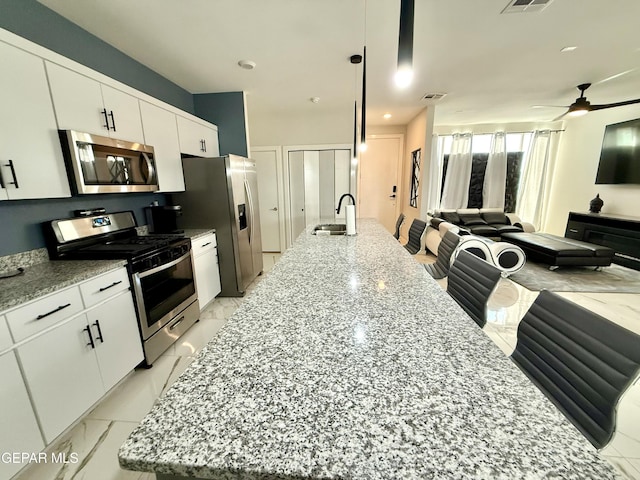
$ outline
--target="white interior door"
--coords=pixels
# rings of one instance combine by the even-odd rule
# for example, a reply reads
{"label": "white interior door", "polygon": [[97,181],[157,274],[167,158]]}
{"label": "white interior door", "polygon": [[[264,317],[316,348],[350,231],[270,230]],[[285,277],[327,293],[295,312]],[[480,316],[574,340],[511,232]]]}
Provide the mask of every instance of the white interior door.
{"label": "white interior door", "polygon": [[281,252],[281,211],[279,207],[280,183],[278,180],[278,152],[275,148],[268,150],[256,150],[252,149],[251,157],[256,163],[258,183],[262,248],[264,252]]}
{"label": "white interior door", "polygon": [[291,229],[291,240],[293,241],[304,230],[306,225],[305,220],[305,186],[304,163],[303,151],[297,151],[293,152],[289,152],[288,164],[289,176],[289,182],[290,204],[289,212]]}
{"label": "white interior door", "polygon": [[319,151],[319,175],[318,179],[319,191],[319,205],[320,223],[334,223],[335,219],[335,212],[336,206],[335,199],[336,195],[335,182],[335,150]]}
{"label": "white interior door", "polygon": [[403,146],[403,136],[390,136],[378,135],[374,138],[367,138],[367,151],[361,155],[359,166],[358,204],[360,217],[376,218],[391,234],[395,231],[395,223],[400,210],[396,198],[402,198],[401,185],[399,174],[401,170],[401,162]]}
{"label": "white interior door", "polygon": [[319,162],[320,158],[319,151],[303,151],[304,167],[304,172],[305,206],[304,210],[305,214],[305,226],[320,224],[320,167]]}

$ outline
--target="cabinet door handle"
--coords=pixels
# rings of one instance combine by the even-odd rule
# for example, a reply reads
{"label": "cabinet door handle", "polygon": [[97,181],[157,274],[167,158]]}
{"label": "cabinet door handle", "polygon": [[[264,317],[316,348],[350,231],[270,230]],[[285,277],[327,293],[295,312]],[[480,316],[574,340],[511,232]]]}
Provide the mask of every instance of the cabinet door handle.
{"label": "cabinet door handle", "polygon": [[99,322],[99,320],[97,320],[91,325],[96,326],[96,327],[98,331],[98,336],[95,338],[101,341],[101,343],[104,343],[103,334],[102,334]]}
{"label": "cabinet door handle", "polygon": [[576,229],[569,229],[570,232],[574,233],[578,233],[578,230]]}
{"label": "cabinet door handle", "polygon": [[99,292],[102,292],[111,288],[123,282],[121,281],[116,281],[111,284],[105,287],[103,287],[99,288]]}
{"label": "cabinet door handle", "polygon": [[105,123],[103,126],[108,130],[110,129],[108,118],[108,116],[106,108],[105,108],[100,112],[104,115]]}
{"label": "cabinet door handle", "polygon": [[201,148],[200,146],[200,151],[205,152],[204,140],[202,138],[200,141]]}
{"label": "cabinet door handle", "polygon": [[89,326],[87,326],[83,329],[82,330],[87,332],[89,337],[89,343],[85,344],[88,346],[91,346],[92,349],[95,349],[95,344],[92,336],[91,331]]}
{"label": "cabinet door handle", "polygon": [[206,152],[207,151],[206,146],[206,139],[203,139],[203,146],[204,150],[202,151]]}
{"label": "cabinet door handle", "polygon": [[170,331],[174,329],[184,320],[184,316],[183,315],[180,319],[169,328]]}
{"label": "cabinet door handle", "polygon": [[116,127],[115,122],[114,115],[113,111],[110,111],[109,116],[111,119],[112,125],[111,129],[114,131],[116,131]]}
{"label": "cabinet door handle", "polygon": [[17,179],[13,162],[13,160],[8,160],[8,164],[7,165],[10,169],[12,175],[13,181],[14,182],[9,182],[7,183],[15,185],[16,190],[19,186]]}
{"label": "cabinet door handle", "polygon": [[49,316],[62,310],[70,306],[71,304],[72,303],[68,303],[66,304],[58,307],[51,311],[47,313],[38,315],[35,320],[39,320]]}
{"label": "cabinet door handle", "polygon": [[0,188],[6,188],[3,176],[2,177],[2,172],[0,169]]}
{"label": "cabinet door handle", "polygon": [[202,245],[201,244],[201,248],[203,248],[211,244],[213,242],[208,242]]}

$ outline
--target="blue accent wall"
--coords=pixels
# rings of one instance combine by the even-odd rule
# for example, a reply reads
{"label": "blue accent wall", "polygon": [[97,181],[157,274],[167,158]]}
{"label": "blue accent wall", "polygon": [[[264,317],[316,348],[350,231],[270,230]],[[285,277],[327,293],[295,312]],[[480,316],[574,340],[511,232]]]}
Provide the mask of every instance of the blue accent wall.
{"label": "blue accent wall", "polygon": [[192,94],[93,35],[34,0],[0,0],[0,27],[18,35],[108,76],[190,113],[194,113]]}
{"label": "blue accent wall", "polygon": [[127,194],[113,194],[91,195],[60,199],[9,201],[0,201],[0,256],[8,255],[16,253],[46,247],[41,224],[47,221],[72,217],[74,210],[90,208],[104,207],[108,213],[129,210],[134,212],[138,226],[147,224],[145,217],[144,208],[156,200],[161,205],[166,204],[165,195],[149,193]]}
{"label": "blue accent wall", "polygon": [[218,126],[220,155],[232,154],[248,156],[243,92],[227,92],[220,93],[194,94],[194,101],[195,115]]}

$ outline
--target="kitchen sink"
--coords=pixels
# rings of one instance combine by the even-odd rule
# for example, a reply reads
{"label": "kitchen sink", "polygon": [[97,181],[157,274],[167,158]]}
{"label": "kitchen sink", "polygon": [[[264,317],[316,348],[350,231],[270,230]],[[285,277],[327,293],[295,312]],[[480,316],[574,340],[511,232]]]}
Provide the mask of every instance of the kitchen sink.
{"label": "kitchen sink", "polygon": [[346,235],[346,224],[319,224],[314,227],[312,234],[317,235],[317,234],[324,235]]}

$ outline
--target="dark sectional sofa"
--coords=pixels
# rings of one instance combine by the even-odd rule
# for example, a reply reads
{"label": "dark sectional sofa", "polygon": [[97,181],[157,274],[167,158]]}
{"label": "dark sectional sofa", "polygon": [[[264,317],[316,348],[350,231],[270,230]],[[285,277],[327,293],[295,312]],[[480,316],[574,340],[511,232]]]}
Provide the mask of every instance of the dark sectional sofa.
{"label": "dark sectional sofa", "polygon": [[503,233],[516,232],[532,232],[536,230],[532,224],[521,221],[519,217],[512,213],[505,213],[501,210],[495,208],[479,209],[470,209],[444,210],[434,212],[428,219],[428,225],[425,236],[425,243],[426,249],[435,255],[442,238],[448,230],[452,229],[462,235],[471,233],[477,235],[499,241]]}
{"label": "dark sectional sofa", "polygon": [[434,217],[453,224],[475,235],[486,237],[491,237],[499,239],[503,233],[519,232],[523,232],[523,228],[521,224],[512,224],[510,219],[503,211],[482,211],[475,209],[465,209],[454,211],[442,211],[437,213]]}

